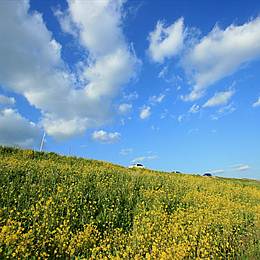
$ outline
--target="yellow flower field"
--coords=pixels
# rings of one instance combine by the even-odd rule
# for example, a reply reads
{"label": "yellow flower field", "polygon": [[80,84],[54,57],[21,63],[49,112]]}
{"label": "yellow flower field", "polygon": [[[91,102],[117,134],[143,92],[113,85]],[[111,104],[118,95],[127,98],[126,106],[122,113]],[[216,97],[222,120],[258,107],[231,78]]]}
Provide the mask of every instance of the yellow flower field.
{"label": "yellow flower field", "polygon": [[53,153],[42,153],[29,150],[22,150],[5,147],[0,147],[0,259],[26,258],[33,259],[61,258],[86,259],[260,259],[260,184],[256,181],[231,180],[222,178],[208,178],[192,175],[166,173],[142,169],[128,169],[105,162],[60,156]]}

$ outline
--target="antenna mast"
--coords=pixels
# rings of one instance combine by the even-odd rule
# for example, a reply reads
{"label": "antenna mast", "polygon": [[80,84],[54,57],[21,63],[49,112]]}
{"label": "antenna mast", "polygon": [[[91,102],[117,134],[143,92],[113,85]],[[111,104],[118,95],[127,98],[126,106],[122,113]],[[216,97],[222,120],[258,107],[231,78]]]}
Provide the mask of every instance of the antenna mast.
{"label": "antenna mast", "polygon": [[42,138],[40,146],[40,152],[42,152],[45,140],[45,135],[46,135],[44,131]]}

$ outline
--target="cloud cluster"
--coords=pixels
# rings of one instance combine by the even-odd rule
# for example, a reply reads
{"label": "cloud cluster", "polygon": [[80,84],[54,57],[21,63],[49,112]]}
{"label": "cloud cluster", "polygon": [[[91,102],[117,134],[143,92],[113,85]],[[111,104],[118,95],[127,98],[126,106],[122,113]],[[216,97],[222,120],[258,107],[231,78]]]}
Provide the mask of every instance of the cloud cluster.
{"label": "cloud cluster", "polygon": [[201,38],[192,36],[193,34],[189,33],[189,29],[185,28],[183,18],[181,18],[168,27],[165,28],[163,24],[159,21],[154,31],[150,33],[149,40],[149,46],[148,50],[153,60],[161,63],[167,58],[180,54],[179,61],[189,80],[193,84],[190,93],[183,97],[183,100],[192,101],[199,99],[205,94],[207,88],[222,79],[234,73],[245,64],[256,59],[260,59],[260,16],[241,25],[231,25],[224,29],[220,28],[216,25],[209,34]]}
{"label": "cloud cluster", "polygon": [[187,73],[190,74],[194,84],[193,88],[190,94],[186,96],[186,100],[195,100],[201,97],[204,93],[207,87],[213,84],[219,80],[235,72],[244,64],[260,57],[260,18],[257,18],[242,25],[231,25],[223,30],[217,26],[214,27],[210,33],[201,39],[191,48],[183,59],[183,66]]}
{"label": "cloud cluster", "polygon": [[[57,138],[63,138],[82,133],[88,128],[102,125],[110,120],[113,100],[123,85],[129,82],[135,75],[136,68],[139,62],[133,53],[122,32],[122,11],[123,1],[68,1],[68,9],[64,13],[60,12],[58,16],[62,22],[62,28],[78,39],[84,52],[82,56],[84,58],[80,63],[78,74],[72,73],[62,59],[61,52],[62,46],[54,39],[52,34],[46,26],[40,13],[29,11],[30,7],[29,0],[23,1],[5,1],[1,4],[0,15],[0,34],[5,35],[0,42],[0,83],[5,87],[24,96],[28,102],[42,113],[42,124],[47,133]],[[64,21],[68,22],[66,27]]]}
{"label": "cloud cluster", "polygon": [[103,130],[98,130],[100,131],[94,131],[92,134],[92,139],[99,142],[103,143],[107,143],[108,144],[117,142],[120,138],[120,133],[116,132],[112,132],[110,133]]}

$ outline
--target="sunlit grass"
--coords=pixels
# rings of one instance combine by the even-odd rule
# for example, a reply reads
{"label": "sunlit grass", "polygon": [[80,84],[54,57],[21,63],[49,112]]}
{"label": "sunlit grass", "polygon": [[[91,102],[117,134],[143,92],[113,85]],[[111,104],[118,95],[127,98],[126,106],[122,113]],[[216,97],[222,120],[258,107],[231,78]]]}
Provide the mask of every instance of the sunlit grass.
{"label": "sunlit grass", "polygon": [[260,195],[259,182],[221,179],[179,174],[171,174],[139,169],[129,169],[103,162],[69,157],[62,157],[52,153],[42,153],[1,147],[0,155],[0,258],[71,258],[76,257],[98,259],[110,258],[119,259],[235,259],[239,258],[250,259],[259,259],[260,215]]}

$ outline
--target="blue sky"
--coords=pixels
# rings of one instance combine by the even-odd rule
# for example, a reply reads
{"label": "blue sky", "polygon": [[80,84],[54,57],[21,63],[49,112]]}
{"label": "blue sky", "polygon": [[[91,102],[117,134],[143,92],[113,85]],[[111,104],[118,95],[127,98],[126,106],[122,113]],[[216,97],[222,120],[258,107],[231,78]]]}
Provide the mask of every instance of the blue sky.
{"label": "blue sky", "polygon": [[107,161],[127,166],[132,163],[139,162],[150,168],[168,171],[176,170],[191,173],[211,172],[217,176],[260,179],[260,1],[141,1],[104,0],[96,1],[13,1],[1,0],[0,9],[0,143],[4,145],[13,145],[29,148],[39,149],[42,134],[46,132],[44,150]]}

